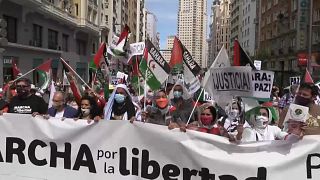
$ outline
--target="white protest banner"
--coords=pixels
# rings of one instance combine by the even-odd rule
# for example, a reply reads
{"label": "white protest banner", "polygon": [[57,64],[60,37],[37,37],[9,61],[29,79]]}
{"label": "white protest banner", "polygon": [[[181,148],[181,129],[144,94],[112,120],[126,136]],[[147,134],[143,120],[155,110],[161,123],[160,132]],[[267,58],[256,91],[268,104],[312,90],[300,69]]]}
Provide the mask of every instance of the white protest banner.
{"label": "white protest banner", "polygon": [[210,74],[211,72],[210,80],[209,78],[208,83],[212,83],[212,87],[213,95],[216,94],[220,96],[236,95],[239,96],[251,96],[252,94],[251,73],[251,67],[245,66],[238,66],[236,67],[227,67],[215,68],[211,69]]}
{"label": "white protest banner", "polygon": [[128,57],[129,60],[132,56],[139,55],[143,55],[143,52],[145,47],[145,43],[143,42],[140,42],[136,43],[130,44],[129,59]]}
{"label": "white protest banner", "polygon": [[254,66],[255,66],[257,70],[261,70],[262,61],[258,60],[254,60]]}
{"label": "white protest banner", "polygon": [[290,85],[299,84],[300,84],[301,78],[300,80],[300,76],[296,76],[294,77],[290,77]]}
{"label": "white protest banner", "polygon": [[272,89],[274,78],[274,72],[270,71],[252,71],[252,87],[253,93],[252,91],[252,96],[258,98],[270,98],[271,91]]}
{"label": "white protest banner", "polygon": [[7,180],[74,180],[94,180],[109,179],[113,180],[132,179],[136,180],[147,179],[164,179],[193,180],[197,179],[208,180],[281,180],[285,179],[292,180],[318,180],[320,176],[320,136],[305,136],[300,142],[280,141],[270,141],[254,143],[232,144],[226,138],[190,130],[183,134],[179,129],[170,131],[166,126],[135,122],[132,124],[128,121],[101,121],[97,123],[80,120],[76,121],[69,119],[62,121],[56,117],[46,120],[39,117],[34,118],[30,115],[3,114],[0,118],[0,179]]}

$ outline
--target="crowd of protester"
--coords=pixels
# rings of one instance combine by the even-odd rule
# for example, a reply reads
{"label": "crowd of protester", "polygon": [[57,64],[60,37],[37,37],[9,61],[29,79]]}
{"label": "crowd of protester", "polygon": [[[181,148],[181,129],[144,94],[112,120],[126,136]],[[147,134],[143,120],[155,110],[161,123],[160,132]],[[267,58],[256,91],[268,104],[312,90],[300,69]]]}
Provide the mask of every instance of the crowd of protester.
{"label": "crowd of protester", "polygon": [[[234,97],[225,108],[214,102],[196,101],[199,94],[189,94],[183,83],[168,84],[166,88],[155,91],[147,90],[146,96],[140,95],[130,86],[123,84],[118,84],[110,94],[108,99],[104,98],[103,89],[99,88],[87,88],[83,90],[78,87],[75,79],[72,75],[68,74],[70,85],[67,89],[57,86],[58,91],[55,92],[52,98],[44,98],[45,96],[49,97],[50,91],[42,92],[37,90],[28,78],[21,78],[14,82],[10,82],[0,89],[0,114],[7,113],[30,114],[48,119],[54,117],[62,119],[69,118],[76,120],[85,120],[98,122],[100,120],[127,120],[133,123],[140,121],[165,126],[170,130],[175,129],[179,129],[184,132],[187,131],[196,131],[224,137],[233,142],[246,142],[272,140],[285,140],[294,138],[301,139],[305,135],[320,134],[320,106],[315,102],[320,92],[315,84],[307,83],[302,83],[299,85],[292,85],[287,92],[283,92],[280,88],[274,86],[272,90],[269,102],[258,102],[261,104],[248,112],[245,112],[246,106],[240,97]],[[295,104],[308,107],[309,111],[307,120],[299,119],[291,119],[285,120],[289,108],[291,104]]]}

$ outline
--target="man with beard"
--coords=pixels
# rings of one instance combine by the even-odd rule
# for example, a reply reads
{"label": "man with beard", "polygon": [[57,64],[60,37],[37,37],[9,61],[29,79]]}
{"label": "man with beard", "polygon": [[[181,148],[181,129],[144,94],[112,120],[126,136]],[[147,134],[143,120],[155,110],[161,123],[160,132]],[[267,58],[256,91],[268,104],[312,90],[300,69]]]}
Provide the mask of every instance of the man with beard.
{"label": "man with beard", "polygon": [[[294,104],[305,106],[309,108],[309,114],[310,116],[307,122],[308,127],[304,128],[305,135],[320,134],[320,106],[315,104],[314,101],[316,98],[318,94],[318,89],[314,84],[310,83],[301,83],[296,94]],[[281,112],[280,116],[279,127],[282,128],[284,123],[284,120],[288,110],[288,107]]]}
{"label": "man with beard", "polygon": [[30,114],[36,115],[39,114],[46,114],[47,110],[47,105],[44,100],[40,97],[37,96],[30,93],[31,87],[31,81],[26,78],[22,78],[16,81],[16,87],[17,95],[13,97],[9,104],[9,113]]}
{"label": "man with beard", "polygon": [[48,110],[48,115],[52,117],[65,118],[75,118],[77,115],[77,109],[72,108],[72,107],[65,104],[65,100],[64,93],[60,91],[56,91],[52,99],[52,108],[51,106]]}

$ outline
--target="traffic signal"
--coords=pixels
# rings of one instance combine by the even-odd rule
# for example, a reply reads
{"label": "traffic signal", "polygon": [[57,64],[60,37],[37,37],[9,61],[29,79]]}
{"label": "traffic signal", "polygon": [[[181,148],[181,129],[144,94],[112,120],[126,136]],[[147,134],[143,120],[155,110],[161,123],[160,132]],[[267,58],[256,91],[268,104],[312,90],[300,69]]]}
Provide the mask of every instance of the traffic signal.
{"label": "traffic signal", "polygon": [[7,23],[4,19],[0,17],[0,46],[6,46],[8,44],[8,40],[6,39],[7,33],[6,29],[7,25]]}

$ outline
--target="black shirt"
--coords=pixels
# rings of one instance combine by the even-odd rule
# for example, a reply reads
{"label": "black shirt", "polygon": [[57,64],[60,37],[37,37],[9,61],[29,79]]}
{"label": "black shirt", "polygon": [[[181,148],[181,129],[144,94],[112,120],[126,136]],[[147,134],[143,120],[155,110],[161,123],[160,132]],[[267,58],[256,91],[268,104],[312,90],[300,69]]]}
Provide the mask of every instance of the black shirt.
{"label": "black shirt", "polygon": [[43,99],[42,98],[35,95],[32,95],[24,99],[17,97],[19,96],[14,96],[9,104],[9,113],[29,114],[32,114],[33,112],[37,112],[41,114],[45,114],[47,111],[47,105]]}

